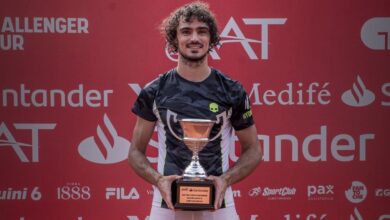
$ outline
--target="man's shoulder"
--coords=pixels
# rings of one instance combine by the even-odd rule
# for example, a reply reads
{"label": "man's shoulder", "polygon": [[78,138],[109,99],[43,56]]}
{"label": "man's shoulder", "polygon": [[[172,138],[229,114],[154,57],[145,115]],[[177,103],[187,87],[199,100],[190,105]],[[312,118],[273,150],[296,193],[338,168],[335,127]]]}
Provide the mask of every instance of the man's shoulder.
{"label": "man's shoulder", "polygon": [[217,79],[222,83],[228,87],[232,89],[236,89],[240,90],[244,88],[243,87],[239,81],[231,78],[229,75],[217,69],[213,68],[214,73]]}
{"label": "man's shoulder", "polygon": [[149,82],[145,85],[144,90],[151,91],[155,91],[161,84],[162,83],[169,77],[173,74],[174,69],[172,69],[160,74],[155,78]]}

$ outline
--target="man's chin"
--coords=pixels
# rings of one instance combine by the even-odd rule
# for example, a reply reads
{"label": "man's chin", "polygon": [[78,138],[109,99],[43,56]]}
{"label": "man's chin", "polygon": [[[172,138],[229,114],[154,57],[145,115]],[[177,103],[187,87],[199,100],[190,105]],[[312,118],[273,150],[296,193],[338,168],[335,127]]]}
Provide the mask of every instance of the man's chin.
{"label": "man's chin", "polygon": [[181,56],[186,60],[192,62],[198,62],[202,61],[206,58],[207,54],[208,53],[206,53],[202,55],[190,55],[190,56],[180,53]]}

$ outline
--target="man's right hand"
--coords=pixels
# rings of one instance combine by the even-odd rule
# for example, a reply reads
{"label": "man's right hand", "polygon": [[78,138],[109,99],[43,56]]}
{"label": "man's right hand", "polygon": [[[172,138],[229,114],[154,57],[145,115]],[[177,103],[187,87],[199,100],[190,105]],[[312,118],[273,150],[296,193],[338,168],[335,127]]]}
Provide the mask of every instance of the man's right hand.
{"label": "man's right hand", "polygon": [[169,209],[174,210],[174,207],[172,203],[171,194],[171,188],[172,184],[174,181],[182,178],[182,176],[176,175],[171,175],[169,176],[160,176],[157,181],[157,185],[156,185],[160,192],[162,197],[166,203]]}

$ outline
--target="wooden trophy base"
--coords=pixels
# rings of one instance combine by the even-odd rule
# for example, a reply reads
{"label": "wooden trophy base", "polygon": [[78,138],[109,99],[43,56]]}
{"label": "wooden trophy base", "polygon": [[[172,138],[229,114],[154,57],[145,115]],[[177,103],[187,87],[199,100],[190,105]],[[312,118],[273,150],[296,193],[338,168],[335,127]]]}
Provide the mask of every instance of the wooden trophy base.
{"label": "wooden trophy base", "polygon": [[190,210],[214,210],[215,192],[215,188],[213,182],[209,180],[193,180],[179,179],[172,183],[172,201],[174,205],[175,209]]}

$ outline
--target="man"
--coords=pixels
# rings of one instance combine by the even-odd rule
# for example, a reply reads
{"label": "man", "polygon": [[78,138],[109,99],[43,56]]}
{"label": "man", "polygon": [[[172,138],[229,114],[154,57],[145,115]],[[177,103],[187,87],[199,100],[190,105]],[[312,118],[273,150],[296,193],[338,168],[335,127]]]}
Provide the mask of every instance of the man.
{"label": "man", "polygon": [[[215,19],[205,3],[197,2],[183,6],[175,11],[163,21],[162,28],[170,50],[178,53],[178,62],[177,67],[161,75],[142,90],[132,110],[137,116],[129,156],[129,162],[137,174],[156,187],[150,216],[150,220],[181,219],[201,219],[214,220],[239,219],[234,204],[232,191],[230,186],[246,177],[254,170],[261,160],[261,152],[247,94],[239,83],[230,79],[219,71],[208,66],[207,56],[210,50],[219,43],[218,31]],[[186,166],[190,163],[192,152],[178,139],[176,134],[182,134],[180,126],[176,121],[185,118],[191,118],[210,119],[218,122],[211,130],[210,137],[217,138],[209,142],[199,154],[200,162],[205,169],[215,187],[215,211],[191,211],[175,210],[171,200],[171,185],[175,180],[180,179]],[[145,155],[147,145],[154,131],[156,125],[159,141],[159,155],[157,171],[153,169]],[[234,131],[238,138],[241,146],[241,156],[234,166],[229,168],[229,148],[234,145]]]}

